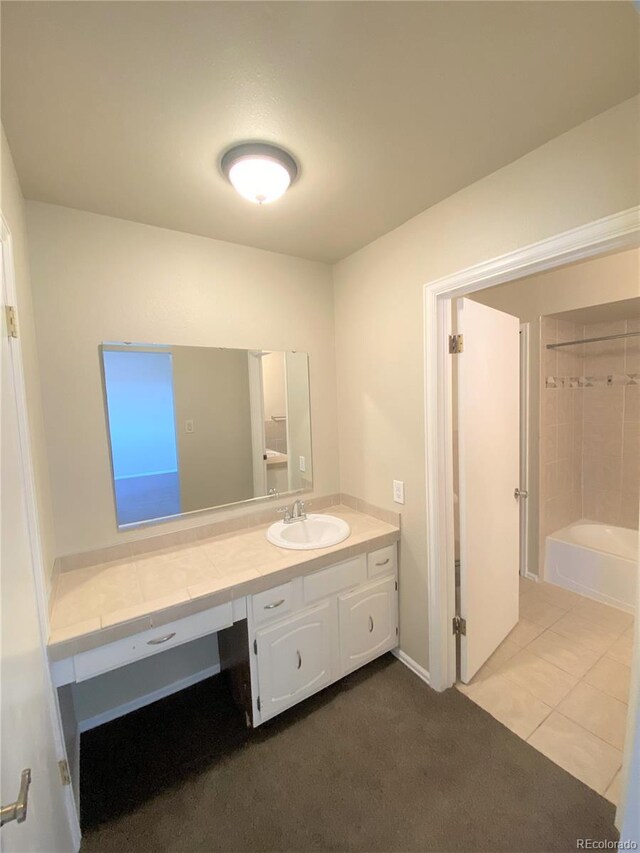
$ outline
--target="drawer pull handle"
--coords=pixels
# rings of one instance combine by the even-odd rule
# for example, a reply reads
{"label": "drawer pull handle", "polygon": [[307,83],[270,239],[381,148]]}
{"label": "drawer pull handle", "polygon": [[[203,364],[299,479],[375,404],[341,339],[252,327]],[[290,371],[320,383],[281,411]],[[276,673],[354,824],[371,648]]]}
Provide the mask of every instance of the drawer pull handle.
{"label": "drawer pull handle", "polygon": [[383,566],[389,563],[390,562],[390,558],[386,558],[385,560],[378,562],[376,562],[376,566]]}
{"label": "drawer pull handle", "polygon": [[302,659],[299,650],[297,650],[297,656],[298,660],[297,667],[298,671],[301,667],[302,665]]}
{"label": "drawer pull handle", "polygon": [[370,615],[369,617],[369,631],[370,633],[373,632],[374,628],[374,621],[372,617]]}
{"label": "drawer pull handle", "polygon": [[176,636],[176,632],[172,632],[162,637],[147,641],[147,645],[157,645],[162,644],[166,642]]}
{"label": "drawer pull handle", "polygon": [[277,601],[264,606],[265,611],[266,610],[270,610],[278,607],[282,605],[285,601],[285,599],[281,599]]}

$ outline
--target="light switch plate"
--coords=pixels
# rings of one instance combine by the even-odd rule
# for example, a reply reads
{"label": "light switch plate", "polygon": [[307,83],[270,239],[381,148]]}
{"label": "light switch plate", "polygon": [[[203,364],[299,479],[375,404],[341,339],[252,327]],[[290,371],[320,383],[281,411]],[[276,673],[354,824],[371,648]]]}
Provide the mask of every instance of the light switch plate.
{"label": "light switch plate", "polygon": [[194,431],[194,421],[190,419],[189,419],[185,421],[185,432],[189,434],[193,433]]}
{"label": "light switch plate", "polygon": [[400,504],[405,504],[404,487],[404,481],[394,480],[393,483],[393,502]]}
{"label": "light switch plate", "polygon": [[299,456],[299,468],[300,472],[306,472],[306,461],[304,456]]}

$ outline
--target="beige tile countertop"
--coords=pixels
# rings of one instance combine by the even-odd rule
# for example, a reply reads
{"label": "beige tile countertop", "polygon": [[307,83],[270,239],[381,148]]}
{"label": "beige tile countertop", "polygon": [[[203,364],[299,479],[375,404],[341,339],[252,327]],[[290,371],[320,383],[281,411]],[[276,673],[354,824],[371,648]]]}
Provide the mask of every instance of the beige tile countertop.
{"label": "beige tile countertop", "polygon": [[401,532],[397,526],[343,505],[335,505],[322,510],[347,520],[352,532],[345,541],[333,547],[303,551],[281,549],[267,541],[265,532],[269,525],[265,524],[171,548],[136,554],[128,558],[60,573],[57,579],[51,609],[51,630],[48,646],[49,660],[59,660],[235,599],[270,588],[297,576],[311,572],[338,561],[397,541]]}

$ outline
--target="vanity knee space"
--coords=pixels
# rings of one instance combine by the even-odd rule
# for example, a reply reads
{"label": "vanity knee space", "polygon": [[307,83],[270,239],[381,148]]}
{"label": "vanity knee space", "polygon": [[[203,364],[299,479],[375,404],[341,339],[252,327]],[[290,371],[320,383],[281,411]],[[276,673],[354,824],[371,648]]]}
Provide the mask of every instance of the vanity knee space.
{"label": "vanity knee space", "polygon": [[248,599],[247,622],[249,635],[253,725],[258,725],[299,702],[396,646],[398,641],[397,574],[397,548],[395,544],[347,560],[252,596]]}

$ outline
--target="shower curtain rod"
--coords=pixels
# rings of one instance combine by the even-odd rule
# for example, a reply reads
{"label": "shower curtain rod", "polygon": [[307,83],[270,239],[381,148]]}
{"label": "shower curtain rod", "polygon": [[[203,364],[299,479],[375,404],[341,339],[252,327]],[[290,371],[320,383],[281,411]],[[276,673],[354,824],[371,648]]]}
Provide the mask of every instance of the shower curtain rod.
{"label": "shower curtain rod", "polygon": [[640,336],[640,331],[636,331],[634,332],[622,333],[605,336],[582,339],[545,345],[547,349],[553,349],[578,344],[598,342],[630,337],[636,336]]}

